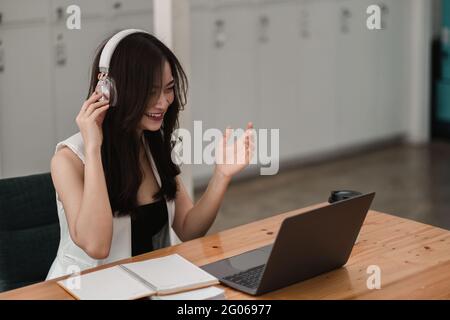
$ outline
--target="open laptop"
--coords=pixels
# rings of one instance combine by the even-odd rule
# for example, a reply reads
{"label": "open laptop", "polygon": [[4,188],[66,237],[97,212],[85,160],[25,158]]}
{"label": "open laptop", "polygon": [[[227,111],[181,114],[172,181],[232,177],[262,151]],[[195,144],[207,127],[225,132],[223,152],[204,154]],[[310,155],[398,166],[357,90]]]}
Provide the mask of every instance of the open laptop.
{"label": "open laptop", "polygon": [[321,274],[338,268],[346,264],[365,218],[376,193],[370,193],[343,200],[284,219],[273,244],[253,250],[200,267],[215,276],[224,284],[252,295],[260,295]]}

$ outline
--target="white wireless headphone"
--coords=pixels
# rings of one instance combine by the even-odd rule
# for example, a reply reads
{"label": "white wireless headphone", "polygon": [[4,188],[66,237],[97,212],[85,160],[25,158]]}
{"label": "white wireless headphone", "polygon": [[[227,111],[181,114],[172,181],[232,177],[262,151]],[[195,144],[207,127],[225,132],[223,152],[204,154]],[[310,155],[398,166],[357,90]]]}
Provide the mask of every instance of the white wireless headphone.
{"label": "white wireless headphone", "polygon": [[147,31],[136,29],[127,29],[119,32],[110,38],[102,50],[99,62],[99,67],[98,82],[95,91],[98,93],[102,93],[102,96],[100,100],[109,100],[110,106],[114,106],[117,102],[117,91],[114,80],[109,75],[109,67],[110,61],[115,49],[121,40],[127,36],[134,33],[148,33]]}

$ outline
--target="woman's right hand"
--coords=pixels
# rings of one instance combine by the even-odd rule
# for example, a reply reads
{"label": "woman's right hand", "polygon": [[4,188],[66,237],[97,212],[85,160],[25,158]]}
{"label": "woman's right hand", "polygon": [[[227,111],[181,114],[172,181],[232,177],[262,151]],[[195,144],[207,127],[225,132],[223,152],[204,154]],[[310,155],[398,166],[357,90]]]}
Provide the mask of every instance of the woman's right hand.
{"label": "woman's right hand", "polygon": [[83,104],[79,113],[76,118],[76,122],[81,132],[86,150],[96,148],[100,148],[102,144],[103,139],[102,124],[107,111],[109,107],[109,100],[101,101],[97,101],[101,98],[102,94],[98,94],[94,92]]}

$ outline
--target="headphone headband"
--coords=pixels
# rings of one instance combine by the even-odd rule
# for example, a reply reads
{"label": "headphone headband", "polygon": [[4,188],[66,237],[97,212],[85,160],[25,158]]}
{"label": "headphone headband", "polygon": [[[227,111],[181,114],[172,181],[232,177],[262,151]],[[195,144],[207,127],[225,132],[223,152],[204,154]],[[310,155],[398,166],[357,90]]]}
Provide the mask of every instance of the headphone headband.
{"label": "headphone headband", "polygon": [[137,29],[127,29],[119,32],[110,38],[104,47],[101,54],[99,62],[99,69],[101,73],[107,74],[109,71],[109,67],[110,61],[115,49],[121,40],[127,36],[134,33],[149,33],[143,30]]}

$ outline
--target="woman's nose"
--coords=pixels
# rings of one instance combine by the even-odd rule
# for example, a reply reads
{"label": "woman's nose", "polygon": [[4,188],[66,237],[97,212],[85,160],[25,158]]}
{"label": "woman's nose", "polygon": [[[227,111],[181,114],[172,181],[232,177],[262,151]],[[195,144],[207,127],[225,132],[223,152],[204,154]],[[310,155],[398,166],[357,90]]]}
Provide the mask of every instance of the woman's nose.
{"label": "woman's nose", "polygon": [[169,100],[166,96],[163,91],[162,91],[158,100],[157,104],[163,106],[167,105],[169,104]]}

